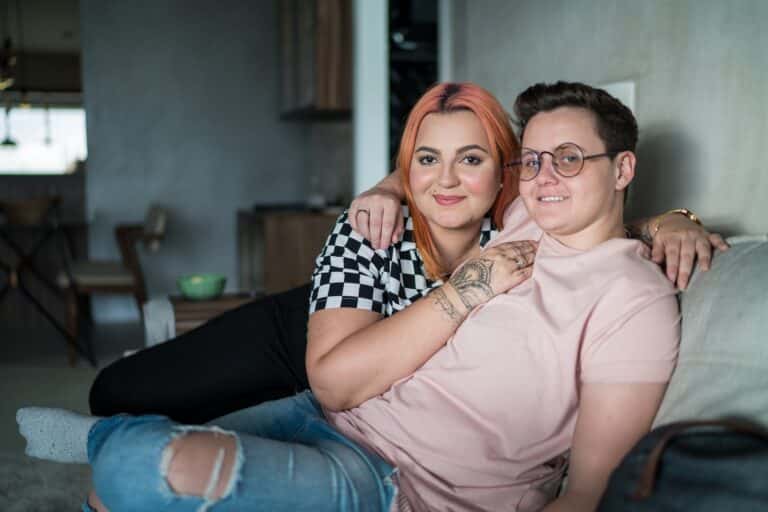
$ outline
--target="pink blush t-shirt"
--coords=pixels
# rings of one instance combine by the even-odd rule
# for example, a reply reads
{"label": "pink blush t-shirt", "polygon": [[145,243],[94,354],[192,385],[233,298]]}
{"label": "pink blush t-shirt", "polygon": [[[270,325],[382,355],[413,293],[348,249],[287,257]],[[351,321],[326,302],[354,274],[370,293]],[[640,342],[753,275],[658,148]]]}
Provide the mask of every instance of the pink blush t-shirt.
{"label": "pink blush t-shirt", "polygon": [[[343,433],[379,453],[397,467],[399,488],[414,511],[473,511],[538,510],[554,496],[573,437],[578,407],[578,390],[581,382],[666,382],[670,377],[676,357],[679,337],[679,315],[674,288],[654,264],[642,256],[647,248],[634,240],[612,239],[586,252],[569,249],[547,235],[541,237],[531,279],[475,309],[446,344],[414,374],[395,383],[387,392],[345,412],[327,414],[330,422]],[[511,217],[506,229],[489,245],[541,235],[523,216],[517,224]]]}

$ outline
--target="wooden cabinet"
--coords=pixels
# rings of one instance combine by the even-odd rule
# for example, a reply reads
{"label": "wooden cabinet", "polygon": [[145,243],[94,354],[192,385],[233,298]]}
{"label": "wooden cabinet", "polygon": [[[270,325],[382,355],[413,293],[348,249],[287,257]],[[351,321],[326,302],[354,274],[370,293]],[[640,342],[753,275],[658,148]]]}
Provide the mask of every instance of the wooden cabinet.
{"label": "wooden cabinet", "polygon": [[339,119],[348,118],[350,113],[352,90],[351,86],[352,58],[351,0],[280,0],[280,10],[281,36],[282,114],[283,119],[320,119],[324,118]]}
{"label": "wooden cabinet", "polygon": [[240,276],[240,290],[268,294],[284,291],[308,283],[315,265],[315,260],[331,231],[340,212],[335,210],[321,212],[299,211],[238,211],[238,252]]}
{"label": "wooden cabinet", "polygon": [[218,298],[206,300],[187,300],[179,296],[172,296],[169,298],[174,313],[175,331],[176,337],[198,327],[213,318],[247,303],[255,299],[256,296],[249,294],[225,294]]}

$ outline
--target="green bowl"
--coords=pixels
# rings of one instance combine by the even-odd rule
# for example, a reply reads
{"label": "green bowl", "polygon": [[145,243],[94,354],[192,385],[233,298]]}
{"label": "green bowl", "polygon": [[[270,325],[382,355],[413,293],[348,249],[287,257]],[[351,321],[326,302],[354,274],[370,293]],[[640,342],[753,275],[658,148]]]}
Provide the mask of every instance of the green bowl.
{"label": "green bowl", "polygon": [[209,300],[219,297],[223,292],[226,282],[226,277],[220,274],[206,273],[200,274],[193,274],[180,277],[176,282],[181,293],[186,299],[193,300]]}

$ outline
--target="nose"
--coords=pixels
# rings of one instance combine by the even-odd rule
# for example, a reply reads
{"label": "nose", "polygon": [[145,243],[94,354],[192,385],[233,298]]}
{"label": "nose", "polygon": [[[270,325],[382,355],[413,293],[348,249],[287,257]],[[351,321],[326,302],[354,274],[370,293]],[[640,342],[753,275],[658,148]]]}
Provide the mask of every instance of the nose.
{"label": "nose", "polygon": [[540,165],[539,173],[537,175],[535,179],[538,185],[556,183],[558,180],[558,176],[554,168],[553,162],[554,162],[552,154],[545,153],[540,155],[539,159]]}
{"label": "nose", "polygon": [[456,170],[453,163],[447,163],[440,167],[438,178],[438,184],[442,187],[447,188],[456,187],[459,183],[459,178]]}

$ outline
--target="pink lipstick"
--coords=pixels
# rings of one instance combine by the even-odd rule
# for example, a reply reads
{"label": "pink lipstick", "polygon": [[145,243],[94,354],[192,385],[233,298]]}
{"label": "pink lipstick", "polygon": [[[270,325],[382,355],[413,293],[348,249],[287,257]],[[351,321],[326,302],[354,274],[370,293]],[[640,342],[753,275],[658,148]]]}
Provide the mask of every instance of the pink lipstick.
{"label": "pink lipstick", "polygon": [[457,204],[465,199],[465,196],[460,196],[438,195],[437,194],[433,196],[437,203],[443,206],[449,206]]}

